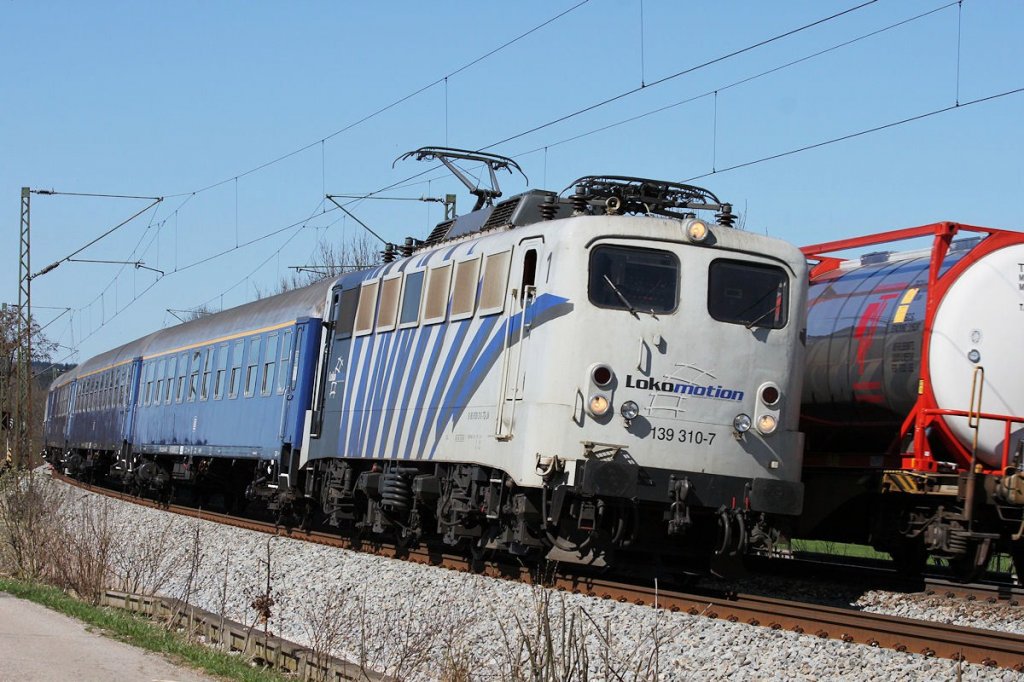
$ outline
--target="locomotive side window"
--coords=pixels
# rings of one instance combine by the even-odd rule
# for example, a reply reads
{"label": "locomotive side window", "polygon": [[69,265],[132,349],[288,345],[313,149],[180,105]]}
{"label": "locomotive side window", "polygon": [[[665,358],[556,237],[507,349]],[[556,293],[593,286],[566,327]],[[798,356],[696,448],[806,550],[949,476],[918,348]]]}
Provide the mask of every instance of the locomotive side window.
{"label": "locomotive side window", "polygon": [[708,298],[708,312],[715,320],[752,327],[775,329],[785,327],[788,316],[788,277],[783,269],[775,266],[731,260],[716,260],[711,263],[709,271]]}
{"label": "locomotive side window", "polygon": [[449,288],[453,266],[449,263],[430,270],[427,281],[426,301],[424,306],[423,323],[426,325],[439,323],[444,321],[447,311]]}
{"label": "locomotive side window", "polygon": [[382,280],[378,317],[376,328],[378,332],[390,331],[395,328],[398,312],[399,297],[401,288],[401,274]]}
{"label": "locomotive side window", "polygon": [[472,259],[456,263],[452,291],[452,306],[450,318],[453,321],[464,319],[472,316],[475,308],[480,264],[480,258],[476,257]]}
{"label": "locomotive side window", "polygon": [[354,331],[355,335],[362,335],[370,332],[373,325],[379,286],[379,281],[375,281],[370,283],[364,283],[360,291],[358,309],[356,315]]}
{"label": "locomotive side window", "polygon": [[488,255],[485,260],[482,286],[479,307],[479,315],[483,316],[503,312],[511,257],[511,250],[502,252]]}
{"label": "locomotive side window", "polygon": [[358,287],[342,291],[340,302],[340,307],[335,325],[336,334],[336,338],[342,339],[351,337],[353,332],[358,304],[361,290]]}
{"label": "locomotive side window", "polygon": [[229,387],[229,398],[237,398],[239,390],[241,367],[243,362],[244,348],[244,340],[240,340],[235,343],[231,359],[231,369]]}
{"label": "locomotive side window", "polygon": [[677,306],[680,268],[678,258],[670,252],[634,247],[604,245],[595,247],[591,252],[588,290],[591,303],[602,308],[625,310],[636,313],[671,313]]}
{"label": "locomotive side window", "polygon": [[399,320],[399,328],[415,326],[418,322],[423,290],[424,270],[406,275]]}

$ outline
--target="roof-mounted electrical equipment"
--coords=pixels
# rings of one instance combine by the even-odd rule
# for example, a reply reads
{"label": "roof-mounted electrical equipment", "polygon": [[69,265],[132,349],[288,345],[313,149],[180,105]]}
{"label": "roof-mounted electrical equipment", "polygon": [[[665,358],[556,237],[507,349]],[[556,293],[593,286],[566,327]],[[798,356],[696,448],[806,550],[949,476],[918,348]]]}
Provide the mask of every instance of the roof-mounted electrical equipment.
{"label": "roof-mounted electrical equipment", "polygon": [[[494,154],[442,147],[424,147],[401,155],[393,164],[411,157],[419,161],[437,160],[446,166],[467,188],[478,199],[472,211],[478,211],[485,206],[492,206],[495,198],[502,196],[496,173],[500,169],[510,173],[514,170],[521,174],[528,183],[528,179],[518,164],[510,158]],[[478,182],[474,182],[455,164],[455,160],[478,162],[484,164],[489,172],[490,188],[480,187]]]}
{"label": "roof-mounted electrical equipment", "polygon": [[693,211],[700,210],[716,211],[715,218],[720,225],[732,227],[736,220],[731,204],[721,202],[712,192],[700,187],[674,182],[626,176],[585,176],[574,181],[562,194],[575,187],[574,193],[568,197],[577,214],[594,213],[595,209],[610,215],[633,214],[653,214],[676,218],[694,217]]}

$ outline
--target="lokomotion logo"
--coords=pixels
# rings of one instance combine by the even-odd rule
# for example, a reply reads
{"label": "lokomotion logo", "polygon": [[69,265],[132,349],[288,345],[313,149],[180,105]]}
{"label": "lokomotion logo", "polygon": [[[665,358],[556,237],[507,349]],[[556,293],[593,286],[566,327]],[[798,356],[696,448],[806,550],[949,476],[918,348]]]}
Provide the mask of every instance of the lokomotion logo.
{"label": "lokomotion logo", "polygon": [[625,388],[629,388],[681,395],[686,395],[701,398],[741,402],[744,396],[744,391],[711,384],[705,385],[682,382],[660,381],[652,379],[639,378],[635,380],[629,373],[626,377]]}

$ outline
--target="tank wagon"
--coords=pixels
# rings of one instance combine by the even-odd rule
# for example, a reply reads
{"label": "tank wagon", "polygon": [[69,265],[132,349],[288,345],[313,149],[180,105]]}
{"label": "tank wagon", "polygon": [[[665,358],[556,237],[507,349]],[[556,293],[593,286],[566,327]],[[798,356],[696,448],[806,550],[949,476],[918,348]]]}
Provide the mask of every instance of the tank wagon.
{"label": "tank wagon", "polygon": [[[204,467],[232,472],[248,469],[248,496],[263,498],[284,517],[319,518],[353,533],[460,548],[471,553],[496,552],[602,566],[630,557],[679,568],[687,558],[729,557],[769,543],[802,511],[802,436],[798,429],[807,269],[804,255],[790,244],[734,229],[731,208],[705,189],[668,182],[613,176],[584,176],[561,194],[535,189],[499,202],[496,172],[520,170],[510,158],[451,149],[423,148],[409,156],[439,160],[454,171],[478,199],[473,211],[441,222],[425,240],[385,249],[385,263],[314,286],[298,299],[276,297],[249,305],[274,307],[276,317],[250,322],[245,306],[148,337],[117,351],[142,377],[124,399],[128,418],[116,440],[99,445],[105,457],[149,461],[172,476],[192,475]],[[249,338],[286,324],[293,332],[292,378],[283,398],[270,382],[271,403],[257,414],[256,402],[216,395],[217,368],[243,367],[262,396],[268,354],[243,347],[241,366],[233,353],[235,336]],[[175,381],[195,388],[195,399],[147,406],[152,363],[177,361]],[[59,408],[47,422],[61,449],[95,454],[97,448],[61,421]],[[455,162],[480,163],[490,171],[491,188],[478,187],[462,174]],[[108,365],[96,359],[54,387],[53,402],[87,373]],[[232,349],[226,362],[195,350]],[[717,224],[696,217],[714,212]]]}
{"label": "tank wagon", "polygon": [[[946,558],[966,578],[985,565],[994,550],[1013,554],[1019,568],[1024,567],[1024,369],[1019,354],[1024,331],[1024,233],[950,223],[940,223],[803,248],[813,262],[808,304],[807,363],[803,393],[802,424],[808,440],[804,476],[808,496],[802,532],[876,545],[913,569],[920,569],[928,555]],[[854,259],[836,256],[850,250],[922,237],[931,238],[932,247],[917,251],[870,253]]]}

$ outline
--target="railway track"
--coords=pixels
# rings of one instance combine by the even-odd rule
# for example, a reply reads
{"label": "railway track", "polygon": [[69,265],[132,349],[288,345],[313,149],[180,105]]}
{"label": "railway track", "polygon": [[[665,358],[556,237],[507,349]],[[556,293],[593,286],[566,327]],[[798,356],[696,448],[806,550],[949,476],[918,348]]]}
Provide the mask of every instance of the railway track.
{"label": "railway track", "polygon": [[[722,592],[688,593],[595,578],[589,576],[557,575],[538,577],[529,566],[498,563],[472,565],[464,556],[414,548],[405,549],[382,543],[358,543],[334,533],[290,530],[266,521],[227,515],[180,505],[162,505],[121,492],[82,483],[54,471],[54,477],[69,484],[114,498],[187,516],[216,522],[240,528],[466,572],[474,570],[490,576],[520,581],[592,597],[758,626],[927,656],[945,658],[1024,672],[1024,636],[1015,634],[905,618],[753,594]],[[933,593],[978,599],[981,594],[986,601],[998,600],[998,587],[950,585],[932,586]]]}

